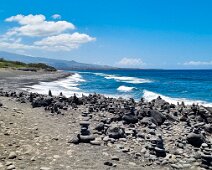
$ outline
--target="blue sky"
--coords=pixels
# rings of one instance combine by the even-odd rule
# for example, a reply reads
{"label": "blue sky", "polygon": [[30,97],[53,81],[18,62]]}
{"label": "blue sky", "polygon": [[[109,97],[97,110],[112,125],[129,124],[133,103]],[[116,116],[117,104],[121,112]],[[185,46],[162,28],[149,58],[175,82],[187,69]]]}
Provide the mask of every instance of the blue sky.
{"label": "blue sky", "polygon": [[81,62],[112,65],[122,67],[161,68],[173,69],[180,68],[212,68],[212,0],[159,0],[93,0],[32,0],[28,1],[12,0],[1,0],[0,11],[0,50],[36,56],[73,60]]}

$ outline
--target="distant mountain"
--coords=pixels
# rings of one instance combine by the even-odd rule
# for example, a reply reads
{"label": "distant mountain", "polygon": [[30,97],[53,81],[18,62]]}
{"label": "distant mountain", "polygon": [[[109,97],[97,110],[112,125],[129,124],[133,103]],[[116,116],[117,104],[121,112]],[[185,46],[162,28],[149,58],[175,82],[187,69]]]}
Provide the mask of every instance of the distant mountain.
{"label": "distant mountain", "polygon": [[0,52],[0,58],[3,58],[7,60],[15,61],[19,61],[27,63],[44,63],[49,65],[58,69],[69,70],[108,70],[113,69],[111,70],[118,69],[118,68],[105,65],[90,64],[80,63],[73,60],[70,61],[66,60],[53,59],[40,57],[34,57],[23,55],[12,53],[1,51]]}

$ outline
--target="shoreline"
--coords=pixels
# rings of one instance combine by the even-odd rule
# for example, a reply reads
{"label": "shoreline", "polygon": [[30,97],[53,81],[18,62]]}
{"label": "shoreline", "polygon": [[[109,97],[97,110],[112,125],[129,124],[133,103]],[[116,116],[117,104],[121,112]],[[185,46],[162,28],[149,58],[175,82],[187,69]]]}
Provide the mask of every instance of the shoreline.
{"label": "shoreline", "polygon": [[60,71],[52,72],[42,71],[36,72],[26,71],[7,69],[0,69],[0,87],[6,89],[10,89],[15,90],[13,89],[20,90],[25,87],[37,84],[42,81],[49,82],[54,81],[65,78],[69,76],[73,75],[73,73],[71,73]]}
{"label": "shoreline", "polygon": [[[35,74],[37,73],[19,73],[9,72],[10,76],[5,78],[0,81],[4,85],[0,91],[0,168],[25,169],[38,169],[42,170],[61,169],[106,169],[111,168],[118,169],[137,169],[141,170],[160,169],[190,169],[211,168],[212,154],[212,112],[211,108],[206,108],[197,105],[171,104],[158,97],[158,98],[150,102],[142,100],[135,102],[134,99],[112,98],[97,94],[91,94],[87,96],[77,97],[76,96],[66,97],[61,94],[60,96],[45,95],[23,91],[16,89],[30,83],[23,81],[30,80],[34,77],[31,83],[35,83],[41,80],[52,80],[69,76],[73,73],[59,72],[55,74],[51,73]],[[8,73],[0,74],[1,78],[9,74]],[[9,86],[3,87],[10,82]],[[15,82],[20,84],[14,86]]]}

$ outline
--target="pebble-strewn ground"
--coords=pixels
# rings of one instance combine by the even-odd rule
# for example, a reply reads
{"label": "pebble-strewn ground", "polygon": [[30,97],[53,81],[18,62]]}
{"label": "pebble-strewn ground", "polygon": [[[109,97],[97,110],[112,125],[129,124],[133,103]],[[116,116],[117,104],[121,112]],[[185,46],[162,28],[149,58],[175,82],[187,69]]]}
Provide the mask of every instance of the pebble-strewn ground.
{"label": "pebble-strewn ground", "polygon": [[[109,147],[105,146],[99,146],[81,143],[83,144],[76,145],[68,143],[72,136],[80,130],[79,123],[81,110],[83,110],[83,106],[75,110],[71,109],[63,112],[65,115],[57,115],[51,116],[49,111],[45,112],[43,108],[32,108],[29,104],[17,102],[15,98],[0,97],[0,100],[3,105],[0,109],[0,170],[17,168],[15,169],[37,170],[41,169],[45,170],[49,169],[53,170],[86,169],[110,169],[103,163],[106,161],[111,161],[118,166],[113,169],[152,169],[150,168],[144,168],[140,165],[143,165],[139,159],[135,159],[127,154],[121,152],[117,149],[113,148],[118,144]],[[119,161],[113,160],[110,159],[114,156],[119,158]]]}
{"label": "pebble-strewn ground", "polygon": [[[95,94],[78,98],[74,96],[67,98],[61,94],[60,96],[52,96],[51,92],[47,95],[42,95],[34,93],[22,92],[17,88],[23,87],[28,84],[35,83],[40,80],[50,81],[47,74],[42,74],[39,76],[35,73],[27,73],[21,74],[12,72],[11,74],[6,73],[0,74],[1,79],[0,82],[2,89],[0,89],[0,169],[52,170],[99,169],[97,170],[108,169],[193,169],[212,169],[212,108],[206,108],[198,105],[186,106],[182,103],[176,105],[170,104],[159,97],[151,102],[146,102],[141,99],[138,103],[131,99],[122,99],[108,98],[102,95]],[[58,73],[52,78],[70,76],[66,74]],[[35,78],[29,82],[31,76]]]}
{"label": "pebble-strewn ground", "polygon": [[101,95],[91,95],[87,97],[77,98],[76,96],[68,98],[61,96],[56,97],[41,95],[33,93],[19,92],[10,92],[2,90],[0,92],[2,106],[0,107],[1,120],[1,139],[1,167],[9,169],[42,169],[105,169],[109,168],[124,169],[151,169],[155,168],[166,169],[192,169],[211,168],[211,112],[206,108],[197,106],[171,105],[159,98],[149,103],[141,100],[137,103],[131,100],[107,98]]}

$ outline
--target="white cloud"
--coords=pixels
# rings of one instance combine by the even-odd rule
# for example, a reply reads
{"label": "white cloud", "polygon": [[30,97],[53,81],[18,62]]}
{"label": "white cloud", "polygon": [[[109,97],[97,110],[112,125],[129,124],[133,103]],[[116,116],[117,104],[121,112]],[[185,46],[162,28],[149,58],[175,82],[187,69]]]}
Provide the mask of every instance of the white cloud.
{"label": "white cloud", "polygon": [[26,16],[22,15],[18,15],[10,17],[5,20],[7,22],[17,22],[21,25],[19,27],[15,27],[9,30],[7,33],[8,36],[16,35],[21,36],[27,36],[31,37],[38,36],[45,36],[56,35],[65,31],[75,29],[75,27],[72,23],[65,21],[46,21],[46,17],[43,15],[33,15],[31,14]]}
{"label": "white cloud", "polygon": [[53,17],[51,18],[56,19],[61,19],[61,15],[57,14],[55,14],[51,16]]}
{"label": "white cloud", "polygon": [[79,45],[93,41],[95,41],[95,38],[88,36],[90,35],[85,34],[81,34],[77,32],[76,32],[72,34],[62,34],[54,36],[51,36],[43,39],[39,41],[34,42],[35,45],[40,46],[44,46],[50,48],[54,50],[60,48],[58,49],[70,50],[74,48],[78,48],[79,46]]}
{"label": "white cloud", "polygon": [[[30,50],[36,50],[57,51],[69,51],[77,48],[81,45],[96,40],[95,38],[83,33],[73,32],[75,33],[70,33],[70,29],[71,30],[75,29],[75,27],[72,23],[65,21],[46,21],[46,17],[43,15],[33,15],[31,14],[26,16],[22,15],[18,15],[10,17],[4,20],[7,22],[18,22],[19,26],[11,28],[4,34],[0,36],[0,50],[23,50],[30,52]],[[58,14],[54,14],[54,18],[59,18]],[[36,36],[36,41],[34,40]]]}
{"label": "white cloud", "polygon": [[129,58],[125,57],[121,59],[117,64],[121,66],[141,66],[142,64],[142,66],[147,64],[145,63],[139,58]]}
{"label": "white cloud", "polygon": [[46,19],[46,17],[45,16],[40,14],[41,15],[33,15],[31,14],[26,16],[19,14],[19,15],[8,17],[10,18],[5,19],[6,22],[17,22],[21,25],[25,25],[30,24],[34,25],[37,24],[44,22]]}
{"label": "white cloud", "polygon": [[209,65],[207,66],[212,65],[212,61],[191,61],[183,63],[183,65],[197,66],[200,66],[207,65]]}

